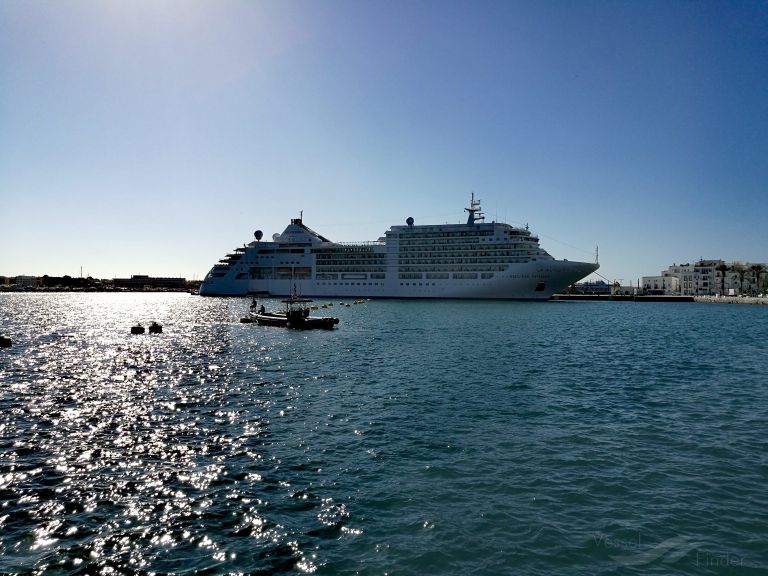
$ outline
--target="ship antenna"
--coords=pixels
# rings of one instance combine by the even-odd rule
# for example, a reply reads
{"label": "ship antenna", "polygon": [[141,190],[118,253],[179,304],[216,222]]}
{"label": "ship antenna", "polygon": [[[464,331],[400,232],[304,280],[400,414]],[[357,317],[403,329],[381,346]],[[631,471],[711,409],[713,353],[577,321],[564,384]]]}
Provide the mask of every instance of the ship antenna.
{"label": "ship antenna", "polygon": [[463,209],[469,213],[467,224],[469,225],[474,224],[476,220],[484,220],[484,215],[481,209],[481,202],[478,198],[477,202],[474,197],[474,192],[472,192],[471,197],[470,207]]}

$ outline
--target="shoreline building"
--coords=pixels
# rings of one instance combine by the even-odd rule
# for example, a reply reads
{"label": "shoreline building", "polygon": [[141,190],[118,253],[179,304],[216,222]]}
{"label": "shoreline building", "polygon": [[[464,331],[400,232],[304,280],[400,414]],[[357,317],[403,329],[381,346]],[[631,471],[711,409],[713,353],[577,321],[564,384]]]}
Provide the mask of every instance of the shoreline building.
{"label": "shoreline building", "polygon": [[195,281],[189,282],[184,278],[153,277],[146,275],[133,275],[129,278],[97,279],[90,277],[54,276],[44,275],[39,277],[31,276],[18,276],[14,277],[0,276],[0,291],[42,291],[46,292],[73,291],[93,292],[98,291],[186,291],[195,289],[200,284]]}
{"label": "shoreline building", "polygon": [[179,291],[187,289],[187,280],[184,278],[151,277],[147,275],[133,275],[129,278],[114,278],[112,282],[115,288],[120,288],[135,291],[143,291],[170,290]]}
{"label": "shoreline building", "polygon": [[756,295],[768,292],[768,264],[745,262],[726,262],[722,260],[701,260],[691,264],[673,264],[656,276],[642,276],[642,287],[645,294],[672,295],[730,295]]}
{"label": "shoreline building", "polygon": [[603,280],[598,280],[594,281],[587,281],[575,284],[567,291],[572,294],[593,295],[610,295],[612,292],[612,286]]}

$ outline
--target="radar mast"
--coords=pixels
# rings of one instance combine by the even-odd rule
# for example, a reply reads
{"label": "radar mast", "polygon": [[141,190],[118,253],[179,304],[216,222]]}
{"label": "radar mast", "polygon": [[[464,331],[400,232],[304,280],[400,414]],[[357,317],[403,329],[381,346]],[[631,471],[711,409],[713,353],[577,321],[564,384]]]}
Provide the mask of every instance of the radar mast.
{"label": "radar mast", "polygon": [[471,207],[463,209],[469,213],[467,224],[469,225],[473,224],[477,221],[484,220],[484,215],[481,209],[481,202],[478,198],[477,202],[474,197],[474,192],[472,192],[470,206]]}

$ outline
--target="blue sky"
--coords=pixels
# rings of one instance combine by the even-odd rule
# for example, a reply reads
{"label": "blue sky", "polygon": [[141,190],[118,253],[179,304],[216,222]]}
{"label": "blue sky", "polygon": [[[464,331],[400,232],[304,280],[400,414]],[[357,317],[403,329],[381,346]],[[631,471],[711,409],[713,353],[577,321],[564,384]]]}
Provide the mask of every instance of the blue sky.
{"label": "blue sky", "polygon": [[305,224],[336,241],[373,240],[411,215],[420,223],[459,222],[472,192],[481,199],[488,218],[531,227],[554,257],[591,261],[599,244],[602,275],[627,282],[677,263],[706,258],[768,262],[768,2],[414,1],[214,1],[6,0],[0,4],[0,275],[85,274],[106,278],[142,274],[201,278],[222,255],[251,240],[257,228],[272,236],[303,210]]}

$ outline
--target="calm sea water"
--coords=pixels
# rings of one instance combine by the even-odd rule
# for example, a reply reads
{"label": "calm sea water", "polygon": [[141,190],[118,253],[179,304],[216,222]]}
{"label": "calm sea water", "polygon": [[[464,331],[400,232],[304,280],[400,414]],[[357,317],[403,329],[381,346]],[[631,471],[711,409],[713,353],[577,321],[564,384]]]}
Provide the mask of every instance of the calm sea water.
{"label": "calm sea water", "polygon": [[[333,332],[300,332],[238,323],[249,301],[173,294],[0,294],[0,331],[13,337],[13,348],[0,350],[0,574],[489,574],[768,574],[768,307],[685,304],[376,301],[328,310],[342,320]],[[162,335],[130,336],[130,325],[156,320],[165,326]]]}

